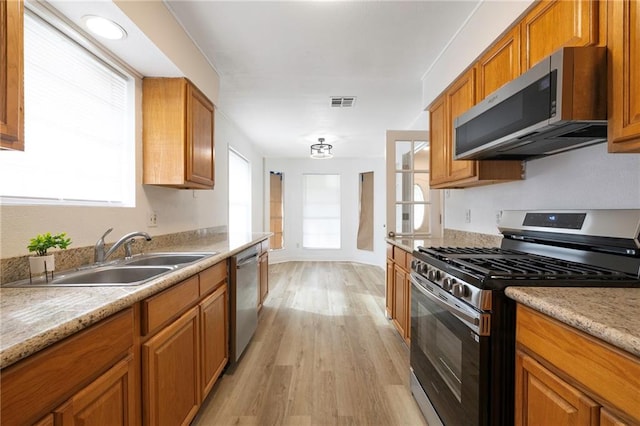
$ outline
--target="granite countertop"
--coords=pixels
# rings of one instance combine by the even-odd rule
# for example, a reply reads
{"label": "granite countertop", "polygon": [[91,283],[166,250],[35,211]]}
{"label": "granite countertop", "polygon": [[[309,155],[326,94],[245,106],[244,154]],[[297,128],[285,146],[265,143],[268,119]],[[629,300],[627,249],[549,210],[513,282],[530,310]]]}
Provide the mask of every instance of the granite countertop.
{"label": "granite countertop", "polygon": [[507,296],[521,303],[586,333],[607,342],[640,358],[640,288],[560,288],[538,287],[507,287],[506,292]]}
{"label": "granite countertop", "polygon": [[127,307],[207,268],[270,236],[270,232],[240,235],[227,234],[193,240],[188,243],[165,247],[161,251],[194,251],[218,252],[220,253],[139,286],[125,287],[102,287],[0,288],[0,368],[4,368],[22,359]]}
{"label": "granite countertop", "polygon": [[420,246],[425,247],[498,247],[501,245],[502,235],[495,235],[485,234],[449,229],[445,229],[442,237],[436,238],[416,236],[408,236],[386,237],[385,241],[406,251],[411,252]]}

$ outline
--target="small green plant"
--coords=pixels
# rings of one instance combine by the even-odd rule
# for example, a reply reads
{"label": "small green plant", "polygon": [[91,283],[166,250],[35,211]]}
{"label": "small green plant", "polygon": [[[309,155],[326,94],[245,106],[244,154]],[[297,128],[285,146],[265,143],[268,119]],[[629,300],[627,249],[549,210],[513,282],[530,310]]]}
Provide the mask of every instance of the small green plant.
{"label": "small green plant", "polygon": [[66,249],[71,243],[71,239],[66,237],[66,233],[63,232],[56,235],[52,235],[49,233],[36,235],[36,237],[31,239],[27,249],[31,252],[35,252],[39,256],[47,256],[47,249],[54,248]]}

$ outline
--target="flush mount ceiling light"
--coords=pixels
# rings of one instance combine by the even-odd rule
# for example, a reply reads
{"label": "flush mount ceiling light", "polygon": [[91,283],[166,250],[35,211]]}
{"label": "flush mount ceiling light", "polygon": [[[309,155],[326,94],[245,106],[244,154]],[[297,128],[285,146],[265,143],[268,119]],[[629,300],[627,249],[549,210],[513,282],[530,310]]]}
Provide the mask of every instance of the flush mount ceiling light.
{"label": "flush mount ceiling light", "polygon": [[316,159],[328,159],[333,157],[332,152],[331,154],[332,145],[324,143],[325,139],[323,138],[318,138],[318,144],[311,144],[311,158]]}
{"label": "flush mount ceiling light", "polygon": [[120,40],[126,38],[127,34],[125,30],[120,25],[113,21],[106,18],[94,15],[87,15],[82,17],[82,20],[87,29],[92,33],[98,36],[111,40]]}

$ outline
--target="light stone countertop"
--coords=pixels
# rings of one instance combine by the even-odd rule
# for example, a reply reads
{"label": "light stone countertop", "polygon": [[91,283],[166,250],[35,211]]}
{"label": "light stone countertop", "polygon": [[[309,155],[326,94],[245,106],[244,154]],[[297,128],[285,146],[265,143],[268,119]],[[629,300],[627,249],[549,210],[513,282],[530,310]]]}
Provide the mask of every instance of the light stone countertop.
{"label": "light stone countertop", "polygon": [[187,251],[220,252],[218,254],[138,286],[124,287],[100,287],[0,288],[0,368],[4,368],[18,361],[131,305],[197,273],[269,237],[272,233],[255,233],[250,235],[225,235],[194,240],[187,244],[181,244],[164,248],[156,251]]}
{"label": "light stone countertop", "polygon": [[607,342],[640,358],[640,288],[574,288],[526,287],[507,287],[506,296],[586,333]]}

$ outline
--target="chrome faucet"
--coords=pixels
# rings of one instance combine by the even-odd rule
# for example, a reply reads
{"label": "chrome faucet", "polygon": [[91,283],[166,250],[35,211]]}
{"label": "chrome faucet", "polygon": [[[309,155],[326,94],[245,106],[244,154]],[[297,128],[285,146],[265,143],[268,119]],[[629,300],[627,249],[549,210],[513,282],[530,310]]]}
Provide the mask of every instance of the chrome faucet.
{"label": "chrome faucet", "polygon": [[94,249],[94,261],[97,263],[105,262],[108,257],[121,246],[124,245],[125,251],[125,259],[132,258],[132,250],[131,246],[135,237],[144,237],[147,241],[151,241],[151,237],[147,232],[135,231],[122,236],[105,254],[105,243],[104,239],[114,228],[109,228],[96,243]]}

